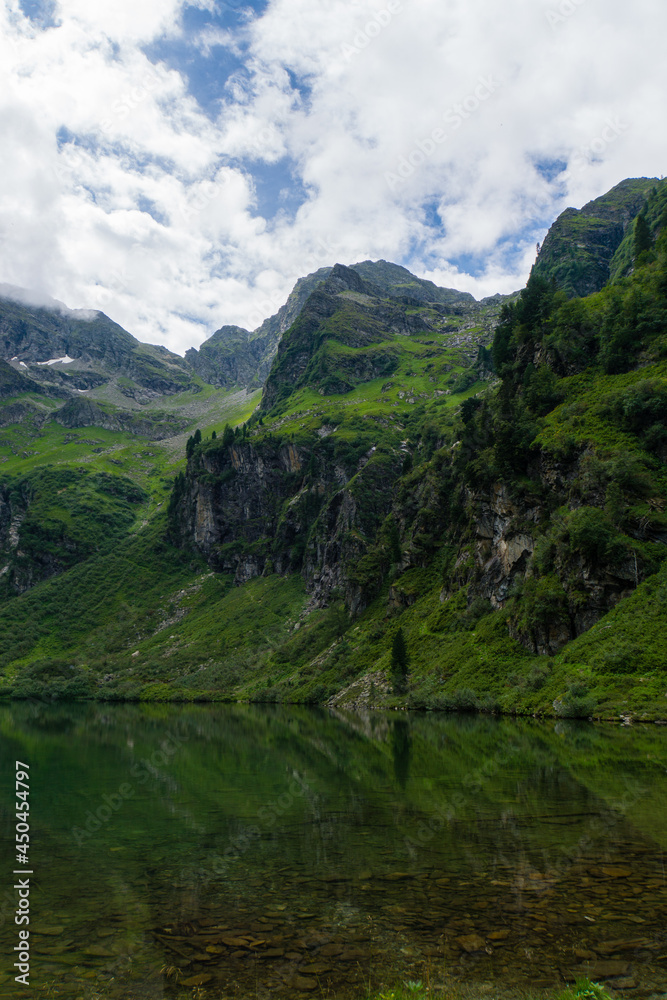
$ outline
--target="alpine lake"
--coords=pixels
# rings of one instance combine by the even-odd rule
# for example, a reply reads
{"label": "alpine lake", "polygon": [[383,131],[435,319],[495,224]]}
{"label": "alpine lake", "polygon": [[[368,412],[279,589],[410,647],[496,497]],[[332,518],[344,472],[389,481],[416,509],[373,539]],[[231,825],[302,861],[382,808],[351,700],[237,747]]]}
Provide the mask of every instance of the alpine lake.
{"label": "alpine lake", "polygon": [[[645,998],[667,996],[667,727],[398,712],[343,715],[326,709],[262,705],[48,704],[21,702],[0,707],[2,854],[0,996],[140,1000],[144,998],[365,998],[370,991],[406,981],[504,996],[536,995],[582,976],[604,983],[613,995]],[[30,764],[30,987],[15,983],[16,911],[14,762]]]}

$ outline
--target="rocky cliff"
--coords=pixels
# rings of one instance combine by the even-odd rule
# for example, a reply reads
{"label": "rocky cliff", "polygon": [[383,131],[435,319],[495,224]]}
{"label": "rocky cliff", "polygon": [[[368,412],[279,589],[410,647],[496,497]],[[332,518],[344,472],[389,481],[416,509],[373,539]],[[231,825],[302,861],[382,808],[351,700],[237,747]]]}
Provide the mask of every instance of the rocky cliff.
{"label": "rocky cliff", "polygon": [[315,605],[325,606],[337,591],[344,595],[351,610],[359,610],[364,599],[350,572],[366,552],[391,508],[392,487],[401,469],[401,452],[379,454],[372,445],[362,457],[337,456],[330,440],[316,437],[305,445],[268,438],[255,442],[239,439],[229,445],[213,442],[195,452],[189,463],[186,476],[177,481],[171,508],[171,536],[194,545],[216,571],[232,573],[237,585],[262,574],[301,572]]}

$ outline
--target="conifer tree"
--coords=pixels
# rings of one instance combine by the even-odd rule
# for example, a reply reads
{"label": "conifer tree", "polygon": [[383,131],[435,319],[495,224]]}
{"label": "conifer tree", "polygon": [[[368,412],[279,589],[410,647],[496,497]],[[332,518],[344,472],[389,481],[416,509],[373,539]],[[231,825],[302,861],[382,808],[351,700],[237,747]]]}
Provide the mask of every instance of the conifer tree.
{"label": "conifer tree", "polygon": [[408,662],[409,663],[407,648],[402,628],[399,628],[393,640],[391,654],[391,663],[392,683],[394,694],[402,694],[406,692],[407,688]]}
{"label": "conifer tree", "polygon": [[641,254],[652,248],[652,235],[646,217],[645,211],[642,211],[636,218],[634,230],[634,258],[636,262]]}

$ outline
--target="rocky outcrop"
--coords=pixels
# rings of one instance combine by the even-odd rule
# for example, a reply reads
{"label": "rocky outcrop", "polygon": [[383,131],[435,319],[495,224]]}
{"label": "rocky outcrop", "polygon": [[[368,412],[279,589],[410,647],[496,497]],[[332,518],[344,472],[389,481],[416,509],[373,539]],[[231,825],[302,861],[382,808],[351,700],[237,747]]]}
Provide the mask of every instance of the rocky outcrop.
{"label": "rocky outcrop", "polygon": [[52,420],[65,428],[78,429],[89,427],[97,427],[112,431],[123,431],[157,440],[173,437],[188,424],[170,414],[153,414],[149,417],[143,417],[121,410],[108,412],[91,400],[83,398],[79,398],[70,401],[53,414]]}
{"label": "rocky outcrop", "polygon": [[233,574],[237,584],[264,573],[301,572],[315,605],[326,605],[336,591],[345,596],[351,611],[358,611],[365,601],[351,571],[373,541],[379,526],[391,509],[391,487],[400,470],[400,457],[375,461],[372,455],[363,457],[353,471],[331,461],[326,439],[315,439],[308,447],[292,443],[262,440],[259,444],[241,441],[227,446],[209,447],[193,455],[180,493],[172,507],[172,531],[182,540],[190,541],[214,570]]}
{"label": "rocky outcrop", "polygon": [[537,526],[541,513],[540,507],[527,507],[512,500],[505,484],[495,483],[488,496],[470,498],[474,511],[474,560],[479,574],[474,588],[476,593],[488,600],[494,608],[503,607],[517,579],[523,579],[531,556],[535,547],[535,539],[538,533]]}
{"label": "rocky outcrop", "polygon": [[57,556],[45,549],[30,557],[21,548],[21,529],[28,515],[32,498],[32,491],[26,483],[17,487],[11,488],[6,486],[0,487],[0,593],[4,592],[14,595],[22,594],[39,582],[61,572],[63,567]]}
{"label": "rocky outcrop", "polygon": [[185,359],[202,379],[210,384],[225,388],[239,386],[251,389],[260,387],[266,380],[278,342],[272,334],[254,336],[243,328],[232,326],[224,326],[203,343],[199,349],[192,348],[186,351]]}
{"label": "rocky outcrop", "polygon": [[[468,508],[471,513],[471,542],[462,548],[457,567],[467,566],[468,604],[480,597],[496,609],[505,607],[512,598],[521,595],[518,605],[511,604],[510,633],[537,654],[554,654],[571,639],[587,631],[622,599],[630,594],[647,575],[647,567],[630,550],[620,557],[599,558],[566,548],[554,555],[547,589],[540,592],[532,557],[539,539],[544,537],[550,513],[546,506],[511,496],[506,484],[494,483],[487,495],[468,495]],[[553,468],[543,459],[544,480],[555,494],[560,490],[563,498],[563,483],[571,480],[577,465],[567,473],[561,468]],[[527,626],[524,602],[537,602]],[[533,581],[535,594],[525,587],[526,581]],[[445,586],[442,600],[449,598],[451,590]]]}
{"label": "rocky outcrop", "polygon": [[397,367],[397,352],[393,341],[396,335],[410,335],[431,329],[429,320],[420,313],[410,312],[406,307],[373,297],[373,288],[352,269],[336,264],[329,276],[308,299],[299,316],[279,345],[276,357],[265,385],[261,405],[263,411],[269,411],[301,386],[313,387],[322,395],[345,394],[364,382],[391,376]]}

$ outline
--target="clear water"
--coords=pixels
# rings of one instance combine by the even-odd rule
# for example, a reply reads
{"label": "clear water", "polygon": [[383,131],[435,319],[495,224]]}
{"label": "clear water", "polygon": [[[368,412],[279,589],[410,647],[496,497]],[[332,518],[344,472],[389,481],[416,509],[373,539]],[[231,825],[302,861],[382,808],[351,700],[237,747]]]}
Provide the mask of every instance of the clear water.
{"label": "clear water", "polygon": [[[0,891],[0,995],[87,998],[366,996],[367,989],[407,979],[499,989],[557,987],[574,974],[587,974],[630,996],[661,996],[667,989],[667,729],[402,713],[338,716],[323,710],[261,706],[17,705],[0,707],[2,838],[7,847]],[[14,760],[31,764],[31,986],[28,992],[14,982],[12,950],[18,939],[13,919]]]}

